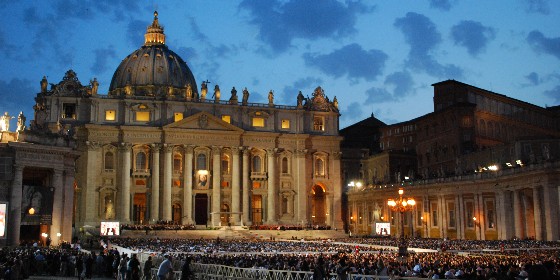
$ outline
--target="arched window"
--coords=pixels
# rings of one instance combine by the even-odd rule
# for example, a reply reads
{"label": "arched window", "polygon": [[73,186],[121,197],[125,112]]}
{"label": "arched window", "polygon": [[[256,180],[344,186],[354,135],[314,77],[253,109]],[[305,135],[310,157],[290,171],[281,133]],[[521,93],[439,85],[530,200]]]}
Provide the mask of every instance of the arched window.
{"label": "arched window", "polygon": [[136,170],[146,170],[147,164],[147,158],[145,152],[141,151],[136,154]]}
{"label": "arched window", "polygon": [[173,159],[173,171],[177,173],[182,171],[182,158],[181,154],[174,154]]}
{"label": "arched window", "polygon": [[288,161],[287,157],[283,157],[282,160],[281,169],[283,174],[288,174],[289,172],[288,165]]}
{"label": "arched window", "polygon": [[104,156],[104,169],[107,170],[113,170],[114,168],[114,155],[112,152],[108,151],[107,151]]}
{"label": "arched window", "polygon": [[206,158],[206,154],[201,153],[197,155],[197,160],[196,167],[197,165],[197,170],[206,170],[207,168]]}
{"label": "arched window", "polygon": [[316,158],[315,163],[315,175],[318,176],[323,176],[325,175],[324,164],[324,160],[321,158]]}
{"label": "arched window", "polygon": [[261,169],[261,157],[257,155],[253,157],[252,166],[252,171],[255,172],[259,173],[262,172]]}

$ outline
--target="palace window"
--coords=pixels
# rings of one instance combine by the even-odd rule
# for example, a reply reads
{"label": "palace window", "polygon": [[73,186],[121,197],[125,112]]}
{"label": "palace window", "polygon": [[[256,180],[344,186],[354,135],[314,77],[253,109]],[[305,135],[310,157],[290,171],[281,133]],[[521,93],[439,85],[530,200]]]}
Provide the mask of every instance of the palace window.
{"label": "palace window", "polygon": [[108,121],[115,121],[116,119],[116,111],[114,110],[106,110],[105,113],[105,120]]}
{"label": "palace window", "polygon": [[322,116],[314,116],[313,121],[313,130],[318,131],[324,131],[324,117]]}
{"label": "palace window", "polygon": [[325,168],[324,159],[317,157],[315,161],[315,176],[325,176]]}
{"label": "palace window", "polygon": [[182,120],[184,118],[183,113],[179,112],[175,112],[174,115],[174,121],[176,122]]}
{"label": "palace window", "polygon": [[63,109],[62,118],[67,118],[76,119],[76,104],[72,103],[63,103]]}
{"label": "palace window", "polygon": [[255,127],[264,127],[265,125],[265,123],[264,118],[260,117],[253,117],[252,120],[252,126]]}
{"label": "palace window", "polygon": [[290,120],[288,119],[282,119],[281,122],[281,128],[284,129],[289,129],[290,127]]}
{"label": "palace window", "polygon": [[207,169],[206,154],[202,153],[201,153],[197,155],[197,163],[196,161],[197,170],[205,170]]}
{"label": "palace window", "polygon": [[231,116],[229,115],[222,115],[221,117],[222,121],[229,123],[231,123]]}
{"label": "palace window", "polygon": [[136,170],[140,171],[147,170],[147,158],[145,152],[141,151],[136,154],[135,169]]}
{"label": "palace window", "polygon": [[262,161],[260,156],[258,155],[257,155],[253,157],[252,166],[252,172],[258,173],[262,172]]}
{"label": "palace window", "polygon": [[108,151],[107,151],[104,156],[104,169],[107,170],[113,170],[114,168],[114,155],[112,152]]}

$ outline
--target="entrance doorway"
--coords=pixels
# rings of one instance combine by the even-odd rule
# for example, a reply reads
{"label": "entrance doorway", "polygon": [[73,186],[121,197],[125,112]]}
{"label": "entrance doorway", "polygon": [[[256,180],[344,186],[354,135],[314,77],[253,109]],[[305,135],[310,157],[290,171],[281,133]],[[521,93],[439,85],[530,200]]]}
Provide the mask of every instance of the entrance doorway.
{"label": "entrance doorway", "polygon": [[325,207],[326,201],[325,192],[322,186],[316,185],[312,188],[312,199],[311,203],[312,207],[312,217],[311,217],[313,225],[324,225],[326,221],[326,214]]}
{"label": "entrance doorway", "polygon": [[198,225],[206,225],[208,220],[208,196],[205,194],[196,194],[195,197],[195,223]]}
{"label": "entrance doorway", "polygon": [[262,196],[260,195],[253,195],[252,198],[252,224],[255,225],[261,225],[263,221],[262,212]]}
{"label": "entrance doorway", "polygon": [[20,240],[21,244],[27,244],[31,245],[34,242],[40,241],[42,239],[40,233],[41,235],[41,226],[39,225],[21,225],[20,230]]}
{"label": "entrance doorway", "polygon": [[147,224],[146,217],[146,194],[144,193],[136,193],[134,194],[133,203],[133,220],[135,224]]}

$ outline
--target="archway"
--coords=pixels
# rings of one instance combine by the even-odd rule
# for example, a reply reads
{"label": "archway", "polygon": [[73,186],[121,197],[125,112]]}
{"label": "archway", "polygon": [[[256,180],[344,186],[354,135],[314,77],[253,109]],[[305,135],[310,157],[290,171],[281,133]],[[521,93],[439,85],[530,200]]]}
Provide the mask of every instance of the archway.
{"label": "archway", "polygon": [[324,225],[326,221],[326,198],[325,191],[323,187],[319,185],[315,185],[312,189],[311,204],[311,221],[313,225]]}
{"label": "archway", "polygon": [[208,221],[208,196],[205,194],[196,194],[195,197],[195,223],[198,225],[206,225]]}

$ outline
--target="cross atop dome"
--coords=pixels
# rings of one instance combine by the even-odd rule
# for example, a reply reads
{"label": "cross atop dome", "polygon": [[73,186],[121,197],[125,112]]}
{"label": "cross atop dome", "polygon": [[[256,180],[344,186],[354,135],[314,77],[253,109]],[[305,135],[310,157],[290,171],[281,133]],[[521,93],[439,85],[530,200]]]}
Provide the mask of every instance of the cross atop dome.
{"label": "cross atop dome", "polygon": [[165,44],[165,40],[164,29],[163,27],[159,25],[158,17],[158,13],[156,10],[154,13],[154,19],[151,25],[147,27],[147,31],[145,35],[145,41],[144,45],[146,46],[157,45],[163,45]]}

